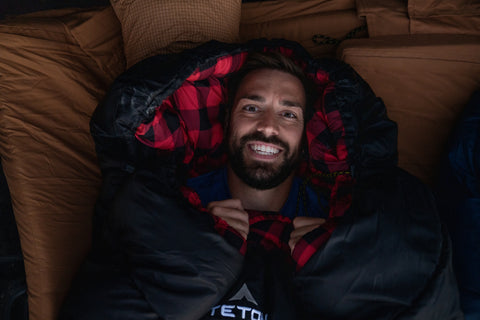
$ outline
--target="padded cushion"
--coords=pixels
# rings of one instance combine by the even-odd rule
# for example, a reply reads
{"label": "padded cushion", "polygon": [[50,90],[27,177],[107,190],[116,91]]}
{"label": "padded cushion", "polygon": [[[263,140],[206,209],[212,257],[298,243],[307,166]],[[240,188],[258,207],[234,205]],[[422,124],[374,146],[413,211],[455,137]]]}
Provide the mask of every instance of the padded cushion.
{"label": "padded cushion", "polygon": [[476,1],[468,0],[451,0],[447,1],[441,0],[408,0],[408,11],[410,17],[416,17],[449,16],[459,15],[468,16],[472,16],[480,14],[480,2]]}
{"label": "padded cushion", "polygon": [[421,33],[452,33],[480,35],[480,2],[468,0],[451,0],[447,1],[441,0],[408,0],[408,12],[410,19],[410,31],[412,34]]}
{"label": "padded cushion", "polygon": [[111,7],[92,10],[61,10],[28,15],[0,22],[0,151],[3,167],[10,191],[24,257],[29,299],[30,320],[54,319],[76,269],[84,258],[89,248],[91,219],[100,181],[100,173],[97,164],[93,141],[89,132],[90,116],[112,81],[124,68],[120,26]]}
{"label": "padded cushion", "polygon": [[480,4],[478,1],[460,0],[451,0],[447,1],[441,0],[392,0],[388,1],[378,0],[358,0],[357,3],[359,16],[363,16],[367,19],[369,34],[370,37],[374,37],[386,35],[413,34],[459,34],[480,35]]}
{"label": "padded cushion", "polygon": [[398,139],[399,165],[425,182],[431,184],[437,174],[438,161],[445,150],[447,139],[460,113],[475,90],[480,87],[480,36],[444,35],[416,35],[412,36],[381,37],[363,40],[350,40],[343,43],[339,49],[339,58],[352,65],[356,70],[370,85],[377,95],[384,100],[390,118],[398,123],[399,133]]}
{"label": "padded cushion", "polygon": [[[365,25],[365,19],[357,16],[354,0],[323,1],[313,0],[296,1],[287,0],[273,1],[243,3],[240,30],[240,38],[242,42],[260,37],[270,39],[281,38],[298,42],[313,56],[335,56],[336,44],[327,42],[320,44],[312,40],[315,35],[341,40],[346,37],[348,33],[357,28]],[[368,33],[364,31],[355,33],[355,37],[366,37]],[[328,38],[319,38],[320,42]]]}
{"label": "padded cushion", "polygon": [[376,37],[386,35],[391,35],[408,34],[410,33],[408,12],[405,0],[391,0],[387,1],[381,0],[357,0],[357,7],[358,15],[366,18],[369,37]]}
{"label": "padded cushion", "polygon": [[184,0],[111,0],[112,5],[121,23],[128,68],[143,59],[156,54],[178,52],[184,49],[194,47],[209,40],[218,40],[224,42],[238,42],[238,35],[241,7],[241,0],[202,0],[198,1]]}

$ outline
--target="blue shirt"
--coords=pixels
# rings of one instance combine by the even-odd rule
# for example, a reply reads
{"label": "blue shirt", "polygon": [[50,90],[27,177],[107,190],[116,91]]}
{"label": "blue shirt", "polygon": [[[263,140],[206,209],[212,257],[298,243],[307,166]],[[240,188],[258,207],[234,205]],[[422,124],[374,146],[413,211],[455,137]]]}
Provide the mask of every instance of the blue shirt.
{"label": "blue shirt", "polygon": [[[279,213],[286,217],[293,218],[297,216],[306,216],[326,218],[328,215],[327,209],[328,202],[324,197],[320,197],[310,186],[302,187],[303,182],[301,178],[295,177],[288,197],[285,203]],[[188,180],[187,185],[196,191],[202,201],[202,205],[206,207],[209,202],[216,201],[220,201],[232,198],[227,181],[227,170],[225,166],[224,168],[216,170],[211,172]]]}

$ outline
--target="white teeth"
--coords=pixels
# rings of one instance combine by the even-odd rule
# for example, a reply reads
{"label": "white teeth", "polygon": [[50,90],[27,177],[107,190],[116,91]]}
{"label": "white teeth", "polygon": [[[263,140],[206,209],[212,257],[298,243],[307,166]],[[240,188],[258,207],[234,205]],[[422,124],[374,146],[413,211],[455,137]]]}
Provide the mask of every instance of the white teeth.
{"label": "white teeth", "polygon": [[280,150],[272,147],[271,146],[259,145],[252,145],[252,149],[257,153],[263,155],[272,155],[276,154],[280,152]]}

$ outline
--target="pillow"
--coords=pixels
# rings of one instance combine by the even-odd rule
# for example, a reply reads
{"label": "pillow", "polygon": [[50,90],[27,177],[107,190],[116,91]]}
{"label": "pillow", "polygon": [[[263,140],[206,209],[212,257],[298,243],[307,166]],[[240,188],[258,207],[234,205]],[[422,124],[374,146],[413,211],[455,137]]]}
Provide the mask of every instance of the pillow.
{"label": "pillow", "polygon": [[[358,30],[352,34],[355,38],[368,36],[366,32],[360,29],[365,26],[365,20],[358,17],[355,7],[355,1],[351,0],[323,1],[313,0],[304,0],[300,1],[272,1],[243,3],[239,35],[242,42],[257,38],[275,39],[280,38],[298,42],[312,55],[316,57],[334,57],[337,46],[336,40],[340,41],[353,31]],[[312,40],[318,37],[318,41]]]}
{"label": "pillow", "polygon": [[480,15],[480,4],[478,1],[464,0],[451,0],[447,1],[437,0],[408,0],[408,11],[410,17],[420,17],[443,16],[459,15],[466,16],[476,16]]}
{"label": "pillow", "polygon": [[408,12],[410,19],[410,33],[414,34],[427,33],[463,34],[480,35],[480,2],[468,0],[451,0],[447,1],[435,0],[408,0]]}
{"label": "pillow", "polygon": [[480,87],[480,37],[461,35],[414,35],[410,36],[388,36],[358,40],[347,40],[340,45],[338,57],[352,66],[369,84],[376,94],[384,100],[389,117],[398,123],[398,140],[399,166],[421,179],[428,184],[433,184],[438,174],[439,162],[445,150],[448,138],[462,110],[472,95]]}
{"label": "pillow", "polygon": [[407,7],[405,0],[392,0],[388,1],[380,0],[357,0],[357,11],[359,16],[367,18],[368,32],[370,38],[375,37],[389,35],[409,34],[409,25],[410,21],[408,17]]}
{"label": "pillow", "polygon": [[370,37],[405,34],[461,34],[480,35],[480,3],[477,1],[465,0],[451,0],[447,1],[437,0],[392,0],[388,1],[380,0],[357,0],[357,8],[359,16],[366,17]]}
{"label": "pillow", "polygon": [[89,131],[90,116],[114,78],[125,69],[120,25],[111,7],[92,9],[69,9],[49,11],[23,16],[0,22],[0,152],[3,168],[10,192],[24,258],[28,293],[29,320],[54,319],[79,265],[89,250],[91,235],[91,219],[101,180],[92,137]]}
{"label": "pillow", "polygon": [[241,9],[241,0],[111,0],[112,6],[121,24],[124,43],[124,49],[128,67],[150,56],[163,53],[172,53],[181,51],[185,49],[194,47],[210,40],[216,40],[224,42],[236,42],[238,38]]}

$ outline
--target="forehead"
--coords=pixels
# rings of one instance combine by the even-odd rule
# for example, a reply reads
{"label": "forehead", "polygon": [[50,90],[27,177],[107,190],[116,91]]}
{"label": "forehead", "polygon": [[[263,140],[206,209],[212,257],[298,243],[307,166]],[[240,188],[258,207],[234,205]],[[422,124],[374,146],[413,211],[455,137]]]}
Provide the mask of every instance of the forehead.
{"label": "forehead", "polygon": [[274,94],[285,99],[291,100],[305,107],[305,90],[302,83],[299,78],[289,73],[283,71],[272,69],[259,69],[250,72],[244,77],[240,83],[234,99],[237,101],[243,97],[251,95],[263,96],[269,94]]}

